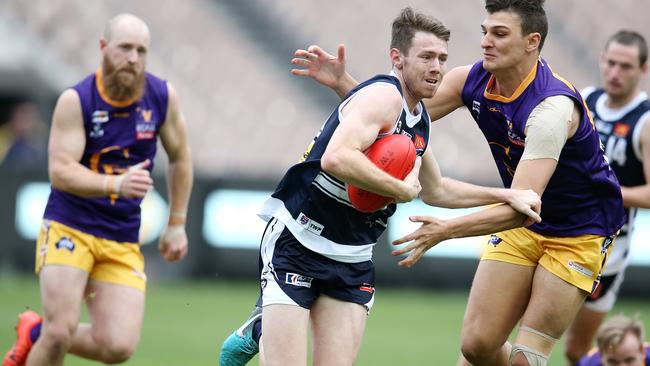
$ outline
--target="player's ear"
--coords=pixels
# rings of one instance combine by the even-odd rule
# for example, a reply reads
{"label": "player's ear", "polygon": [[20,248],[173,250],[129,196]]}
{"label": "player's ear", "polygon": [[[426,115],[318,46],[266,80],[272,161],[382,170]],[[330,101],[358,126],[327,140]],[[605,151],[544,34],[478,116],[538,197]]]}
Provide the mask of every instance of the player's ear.
{"label": "player's ear", "polygon": [[541,34],[537,32],[532,32],[534,33],[531,33],[526,36],[527,40],[527,44],[526,47],[527,51],[531,52],[537,49],[538,51],[541,41]]}
{"label": "player's ear", "polygon": [[401,70],[403,66],[402,56],[400,51],[396,48],[391,48],[390,52],[390,56],[393,67],[399,70]]}

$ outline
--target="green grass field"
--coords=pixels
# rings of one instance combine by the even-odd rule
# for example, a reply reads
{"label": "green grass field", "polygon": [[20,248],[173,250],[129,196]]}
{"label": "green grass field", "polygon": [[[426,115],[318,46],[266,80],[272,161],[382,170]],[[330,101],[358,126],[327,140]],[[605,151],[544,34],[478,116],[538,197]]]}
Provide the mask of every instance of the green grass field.
{"label": "green grass field", "polygon": [[[257,288],[254,282],[188,282],[158,283],[151,281],[148,292],[146,315],[142,338],[138,351],[127,364],[141,366],[171,366],[218,365],[218,349],[225,337],[247,317],[256,299]],[[372,313],[368,321],[363,345],[356,364],[376,366],[387,365],[454,365],[458,354],[459,346],[459,331],[466,302],[467,293],[379,288]],[[40,304],[36,277],[15,277],[3,275],[0,279],[0,345],[3,351],[13,343],[16,314],[27,306],[40,311]],[[615,311],[628,313],[639,312],[643,315],[646,326],[650,329],[650,302],[624,300],[619,302]],[[563,366],[561,345],[556,348],[549,365]],[[91,365],[95,363],[69,356],[66,360],[66,365]],[[258,364],[255,359],[250,365]]]}

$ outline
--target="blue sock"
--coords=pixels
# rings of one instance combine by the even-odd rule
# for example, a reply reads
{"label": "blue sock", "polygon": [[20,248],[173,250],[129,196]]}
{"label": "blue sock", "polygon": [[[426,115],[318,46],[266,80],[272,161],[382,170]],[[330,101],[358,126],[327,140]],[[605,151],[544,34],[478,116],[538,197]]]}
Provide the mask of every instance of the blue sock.
{"label": "blue sock", "polygon": [[261,318],[254,322],[252,332],[252,337],[255,342],[259,345],[259,341],[261,337],[262,333],[262,323]]}
{"label": "blue sock", "polygon": [[31,337],[32,344],[36,342],[40,335],[42,323],[39,323],[33,327],[32,328],[30,332],[30,339]]}

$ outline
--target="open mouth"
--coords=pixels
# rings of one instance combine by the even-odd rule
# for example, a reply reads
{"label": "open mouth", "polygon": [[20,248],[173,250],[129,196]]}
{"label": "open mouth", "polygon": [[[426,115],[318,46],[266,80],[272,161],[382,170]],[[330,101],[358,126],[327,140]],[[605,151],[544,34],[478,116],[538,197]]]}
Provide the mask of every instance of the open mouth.
{"label": "open mouth", "polygon": [[433,86],[437,85],[439,81],[438,79],[433,79],[433,78],[431,79],[425,79],[425,82],[431,86]]}

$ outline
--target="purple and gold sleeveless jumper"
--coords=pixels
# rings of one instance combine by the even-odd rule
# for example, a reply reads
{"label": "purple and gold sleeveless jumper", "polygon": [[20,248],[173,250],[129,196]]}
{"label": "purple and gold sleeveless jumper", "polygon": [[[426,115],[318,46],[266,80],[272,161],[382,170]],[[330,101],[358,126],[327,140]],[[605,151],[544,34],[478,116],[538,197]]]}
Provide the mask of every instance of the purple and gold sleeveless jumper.
{"label": "purple and gold sleeveless jumper", "polygon": [[[153,169],[153,159],[156,153],[158,133],[166,118],[168,99],[168,91],[166,82],[148,73],[146,75],[144,94],[140,100],[121,102],[110,101],[103,88],[101,69],[81,81],[73,87],[80,99],[85,132],[86,144],[80,163],[92,171],[103,174],[120,174],[133,165],[149,159],[152,163],[148,169]],[[52,188],[44,214],[44,219],[56,221],[73,228],[98,237],[121,242],[138,242],[141,215],[140,210],[141,199],[118,198],[118,196],[86,198]]]}
{"label": "purple and gold sleeveless jumper", "polygon": [[581,110],[581,120],[576,132],[566,143],[561,152],[557,166],[542,196],[542,222],[528,227],[531,231],[544,235],[563,237],[573,237],[587,234],[609,236],[617,233],[626,219],[619,184],[604,155],[596,128],[580,95],[570,83],[553,72],[544,60],[540,59],[510,99],[488,93],[494,82],[494,77],[483,68],[481,60],[474,64],[469,73],[462,91],[462,99],[480,128],[488,142],[504,186],[509,188],[524,148],[526,122],[533,109],[545,98],[557,95],[564,95],[574,100]]}

